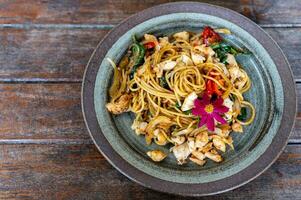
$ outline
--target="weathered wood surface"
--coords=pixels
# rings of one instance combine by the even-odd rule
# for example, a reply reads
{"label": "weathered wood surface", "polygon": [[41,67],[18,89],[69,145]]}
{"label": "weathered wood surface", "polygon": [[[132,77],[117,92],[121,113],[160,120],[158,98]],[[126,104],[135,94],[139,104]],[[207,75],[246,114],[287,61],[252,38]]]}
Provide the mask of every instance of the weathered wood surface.
{"label": "weathered wood surface", "polygon": [[[78,1],[55,1],[47,0],[43,1],[25,0],[12,1],[6,0],[0,0],[0,23],[15,23],[60,24],[115,24],[132,14],[152,6],[163,3],[174,2],[170,0],[145,0],[143,1],[133,0],[123,1],[125,0],[104,1],[100,0]],[[264,24],[296,24],[301,23],[301,6],[298,0],[279,0],[275,1],[271,0],[235,0],[231,1],[217,0],[202,0],[201,2],[205,2],[229,8],[238,12],[248,17],[257,23]]]}
{"label": "weathered wood surface", "polygon": [[[81,81],[85,66],[88,61],[91,54],[98,43],[109,30],[74,29],[70,30],[52,29],[31,29],[27,30],[21,29],[0,29],[0,81],[22,80],[67,81]],[[301,79],[301,59],[300,55],[301,51],[301,28],[266,28],[265,30],[276,40],[286,55],[292,67],[296,79]]]}
{"label": "weathered wood surface", "polygon": [[[81,111],[80,99],[81,85],[80,83],[67,83],[61,84],[55,83],[57,84],[0,84],[0,98],[2,103],[0,105],[1,114],[0,133],[0,144],[10,142],[7,140],[12,140],[22,142],[22,138],[27,140],[23,142],[32,143],[53,139],[61,142],[66,141],[81,142],[83,143],[88,142],[89,136],[85,127]],[[301,117],[298,117],[296,123],[295,130],[290,139],[290,143],[301,143]],[[301,85],[298,85],[298,98],[301,99]],[[299,115],[301,115],[301,101],[299,101]]]}
{"label": "weathered wood surface", "polygon": [[[147,189],[131,181],[117,171],[101,156],[93,145],[2,145],[0,157],[0,199],[97,199],[110,199],[114,200],[123,199],[148,199],[152,200],[171,199],[179,200],[188,199],[195,199],[164,194]],[[270,199],[289,200],[301,198],[301,145],[289,145],[280,157],[277,162],[262,175],[246,185],[233,191],[208,198],[214,200],[239,199]],[[198,198],[201,199],[209,199],[207,198]]]}
{"label": "weathered wood surface", "polygon": [[0,139],[26,139],[88,139],[89,137],[85,127],[81,111],[80,96],[81,84],[78,83],[70,84],[0,84],[0,98],[2,103],[0,105],[1,114],[0,133]]}
{"label": "weathered wood surface", "polygon": [[0,29],[0,39],[2,48],[0,48],[0,79],[8,81],[17,79],[34,81],[35,80],[52,80],[56,81],[60,80],[67,81],[81,81],[85,66],[88,62],[89,58],[97,44],[107,31],[99,30],[49,30],[45,29],[41,30],[5,29]]}

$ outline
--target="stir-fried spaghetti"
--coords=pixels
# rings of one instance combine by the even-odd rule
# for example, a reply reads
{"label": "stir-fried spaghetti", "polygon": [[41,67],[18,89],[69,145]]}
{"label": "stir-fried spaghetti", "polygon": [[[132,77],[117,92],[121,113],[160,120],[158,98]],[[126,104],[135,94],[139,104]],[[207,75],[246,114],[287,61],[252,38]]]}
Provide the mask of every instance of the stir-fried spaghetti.
{"label": "stir-fried spaghetti", "polygon": [[[243,125],[248,125],[254,120],[255,112],[253,105],[244,99],[243,94],[248,91],[251,86],[251,82],[247,74],[236,61],[235,56],[243,51],[231,46],[218,33],[230,34],[228,29],[218,29],[214,30],[210,27],[205,27],[201,34],[197,34],[185,31],[176,33],[169,37],[158,38],[152,35],[146,34],[141,42],[137,42],[135,38],[129,49],[117,66],[112,60],[108,59],[114,69],[114,79],[109,92],[110,102],[106,105],[108,110],[115,115],[130,111],[136,114],[132,127],[138,135],[145,135],[146,144],[150,144],[154,141],[158,145],[172,144],[171,149],[179,164],[187,163],[188,158],[193,162],[199,165],[205,164],[207,158],[217,162],[223,161],[218,151],[226,152],[226,144],[233,148],[231,132],[243,132]],[[155,161],[162,161],[167,154],[159,150],[154,150],[146,153]]]}

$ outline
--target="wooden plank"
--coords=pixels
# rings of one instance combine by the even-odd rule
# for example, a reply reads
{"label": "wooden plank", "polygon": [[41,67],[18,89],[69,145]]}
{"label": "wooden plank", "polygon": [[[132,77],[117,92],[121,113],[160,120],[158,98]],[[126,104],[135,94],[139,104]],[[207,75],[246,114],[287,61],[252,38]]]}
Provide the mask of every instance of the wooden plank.
{"label": "wooden plank", "polygon": [[[47,144],[56,143],[85,143],[90,142],[88,133],[85,127],[81,111],[80,99],[81,83],[66,83],[64,84],[0,84],[0,98],[2,103],[0,105],[1,115],[0,122],[0,143],[43,143]],[[295,130],[292,135],[290,142],[295,143],[301,143],[301,101],[299,101],[299,116],[296,122]],[[298,98],[301,99],[301,85],[298,83]]]}
{"label": "wooden plank", "polygon": [[[109,30],[80,30],[64,30],[59,29],[51,30],[44,29],[40,30],[34,29],[27,30],[21,29],[0,29],[0,57],[0,82],[19,81],[81,81],[85,66],[88,61],[91,54],[98,43]],[[296,79],[301,79],[301,61],[300,57],[301,49],[301,28],[291,28],[287,29],[281,28],[266,28],[265,30],[277,41],[284,52],[287,56],[293,70]]]}
{"label": "wooden plank", "polygon": [[[0,153],[0,199],[89,199],[167,199],[171,198],[177,200],[192,199],[160,193],[145,188],[131,181],[116,170],[100,155],[94,145],[2,145]],[[275,164],[262,175],[246,185],[233,191],[211,197],[209,198],[215,200],[230,199],[301,199],[301,146],[297,145],[289,145]]]}
{"label": "wooden plank", "polygon": [[75,84],[0,84],[0,94],[1,100],[0,109],[1,111],[0,136],[1,140],[10,139],[88,139],[89,137],[84,124],[81,111],[80,98],[81,83],[77,83]]}
{"label": "wooden plank", "polygon": [[46,79],[49,81],[53,80],[72,81],[80,81],[82,77],[85,66],[88,62],[89,58],[99,41],[107,32],[106,30],[40,30],[4,29],[0,29],[0,36],[1,45],[0,52],[0,79],[8,81],[18,79],[31,81],[33,80],[42,81]]}
{"label": "wooden plank", "polygon": [[300,58],[301,50],[301,39],[300,41],[301,35],[301,28],[265,28],[264,30],[276,41],[286,56],[289,62],[293,72],[295,79],[300,80],[301,78],[301,67],[300,69],[301,63],[301,56]]}
{"label": "wooden plank", "polygon": [[[79,24],[83,23],[90,24],[115,24],[132,14],[155,5],[163,3],[172,2],[172,0],[157,0],[159,1],[147,0],[140,2],[135,0],[123,1],[122,0],[110,1],[93,0],[89,1],[52,1],[48,0],[44,1],[25,0],[13,1],[2,0],[0,3],[0,23],[10,24],[13,23],[18,23],[57,24],[55,23],[64,24]],[[292,0],[288,1],[284,0],[273,1],[257,0],[234,0],[230,1],[216,0],[200,0],[199,2],[211,3],[211,4],[223,6],[241,13],[256,22],[262,24],[296,24],[301,23],[301,12],[300,14],[301,5],[298,0]]]}

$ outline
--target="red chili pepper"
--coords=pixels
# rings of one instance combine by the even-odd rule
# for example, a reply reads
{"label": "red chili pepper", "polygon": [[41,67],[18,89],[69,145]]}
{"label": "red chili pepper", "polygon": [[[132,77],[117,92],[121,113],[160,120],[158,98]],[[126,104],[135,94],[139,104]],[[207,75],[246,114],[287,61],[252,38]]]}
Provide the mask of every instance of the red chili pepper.
{"label": "red chili pepper", "polygon": [[208,80],[206,84],[206,91],[208,95],[212,95],[213,94],[212,81],[210,80]]}
{"label": "red chili pepper", "polygon": [[215,95],[221,96],[222,94],[222,92],[218,89],[218,85],[213,81],[212,80],[208,80],[206,84],[206,91],[208,95],[217,94]]}
{"label": "red chili pepper", "polygon": [[145,43],[144,46],[146,49],[151,49],[155,47],[157,45],[153,42],[147,42],[149,43]]}
{"label": "red chili pepper", "polygon": [[201,36],[203,39],[203,43],[207,45],[208,46],[213,43],[222,41],[222,37],[217,33],[210,27],[209,26],[205,26],[203,31],[201,35]]}

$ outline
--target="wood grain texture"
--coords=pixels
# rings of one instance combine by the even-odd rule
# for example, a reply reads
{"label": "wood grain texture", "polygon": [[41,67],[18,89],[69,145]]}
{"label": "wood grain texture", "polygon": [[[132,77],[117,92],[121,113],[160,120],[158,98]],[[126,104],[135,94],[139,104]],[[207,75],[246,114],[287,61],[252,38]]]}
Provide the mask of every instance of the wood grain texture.
{"label": "wood grain texture", "polygon": [[0,84],[0,95],[1,101],[0,108],[1,112],[0,137],[2,139],[88,139],[89,137],[84,124],[81,111],[80,96],[81,84]]}
{"label": "wood grain texture", "polygon": [[[177,200],[192,199],[197,198],[187,198],[160,193],[145,188],[131,181],[112,167],[98,152],[94,145],[2,145],[0,153],[0,199],[74,199],[110,199],[114,200],[125,199],[148,199],[152,200],[173,199]],[[236,190],[219,195],[210,197],[213,200],[240,199],[275,199],[288,200],[301,198],[301,146],[289,145],[275,164],[262,175],[250,183]],[[209,199],[207,198],[198,198],[201,199]]]}
{"label": "wood grain texture", "polygon": [[107,31],[99,30],[40,30],[2,29],[0,32],[1,49],[0,47],[0,77],[3,79],[34,79],[61,80],[71,81],[80,79],[81,80],[85,66],[88,62],[89,58],[99,41]]}
{"label": "wood grain texture", "polygon": [[[5,0],[0,0],[0,23],[4,23],[8,24],[13,23],[21,23],[60,24],[78,24],[82,23],[91,24],[115,24],[132,14],[155,5],[164,3],[175,2],[171,0],[143,0],[145,1],[131,0],[126,1],[120,0],[113,1],[93,0],[84,1],[76,0],[58,1],[46,0],[42,1],[26,0],[11,1]],[[251,19],[257,23],[264,24],[296,24],[301,23],[301,12],[300,14],[301,5],[298,0],[292,0],[288,1],[284,0],[279,0],[275,1],[271,0],[235,0],[231,1],[215,0],[202,0],[198,2],[210,3],[215,5],[219,5],[237,11]]]}
{"label": "wood grain texture", "polygon": [[[66,142],[85,143],[90,142],[88,133],[85,127],[81,111],[80,99],[81,85],[80,83],[67,83],[63,84],[0,84],[0,98],[2,102],[0,105],[1,115],[0,120],[0,143],[10,143],[6,140],[14,140],[12,141],[22,143],[22,140],[28,140],[23,143],[35,143],[35,141],[41,143],[61,143],[65,140]],[[301,85],[298,84],[299,112],[299,116],[297,119],[295,129],[290,139],[290,143],[301,143]]]}
{"label": "wood grain texture", "polygon": [[[0,29],[0,81],[28,80],[35,81],[81,81],[85,67],[95,47],[109,30],[103,30],[80,29],[74,30],[50,29],[32,29],[28,30],[20,29]],[[301,56],[301,28],[266,28],[265,30],[277,41],[289,60],[296,79],[301,79]]]}

